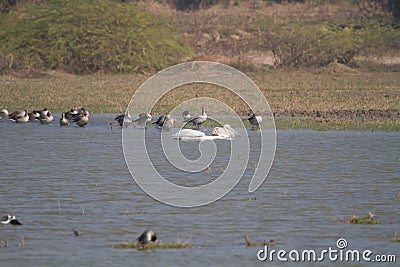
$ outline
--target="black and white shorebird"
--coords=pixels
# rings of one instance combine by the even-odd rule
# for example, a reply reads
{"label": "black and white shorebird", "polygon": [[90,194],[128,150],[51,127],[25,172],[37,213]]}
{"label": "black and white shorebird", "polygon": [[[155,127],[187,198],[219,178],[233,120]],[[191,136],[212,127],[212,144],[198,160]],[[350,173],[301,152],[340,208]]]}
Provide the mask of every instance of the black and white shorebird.
{"label": "black and white shorebird", "polygon": [[27,111],[27,109],[23,110],[19,110],[12,113],[8,115],[9,119],[18,123],[25,123],[29,121],[28,109]]}
{"label": "black and white shorebird", "polygon": [[16,227],[22,225],[22,223],[21,223],[16,219],[15,215],[8,214],[4,216],[1,219],[1,223],[4,224],[11,224],[15,229],[15,234],[16,232]]}
{"label": "black and white shorebird", "polygon": [[207,119],[208,118],[205,111],[205,107],[203,105],[202,108],[202,114],[198,116],[192,117],[185,122],[190,123],[191,123],[199,129],[200,125],[204,123]]}
{"label": "black and white shorebird", "polygon": [[260,126],[258,125],[261,123],[262,119],[262,117],[258,115],[254,115],[256,114],[254,112],[248,119],[248,120],[252,126],[252,127],[256,126]]}
{"label": "black and white shorebird", "polygon": [[157,237],[155,232],[152,230],[148,229],[142,233],[136,240],[138,241],[138,243],[143,245],[148,243],[151,242],[155,242],[157,241]]}

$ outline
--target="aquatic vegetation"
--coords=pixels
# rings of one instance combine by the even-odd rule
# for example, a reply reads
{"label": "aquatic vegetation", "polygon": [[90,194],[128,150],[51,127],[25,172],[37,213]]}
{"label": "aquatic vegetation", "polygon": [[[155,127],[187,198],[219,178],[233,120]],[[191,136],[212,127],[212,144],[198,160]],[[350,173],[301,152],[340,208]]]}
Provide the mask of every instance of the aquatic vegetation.
{"label": "aquatic vegetation", "polygon": [[380,222],[376,220],[374,220],[374,214],[370,212],[367,217],[363,217],[361,218],[353,214],[351,215],[343,221],[344,223],[349,224],[380,224]]}

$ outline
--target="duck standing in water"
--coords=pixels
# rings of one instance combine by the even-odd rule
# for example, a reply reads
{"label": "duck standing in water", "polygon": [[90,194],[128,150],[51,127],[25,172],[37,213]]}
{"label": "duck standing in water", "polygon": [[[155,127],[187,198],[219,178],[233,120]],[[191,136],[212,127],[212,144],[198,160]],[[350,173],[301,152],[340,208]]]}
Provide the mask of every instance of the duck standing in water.
{"label": "duck standing in water", "polygon": [[67,126],[68,126],[69,121],[66,117],[65,113],[64,112],[61,114],[60,123],[60,127]]}
{"label": "duck standing in water", "polygon": [[205,112],[205,108],[203,105],[202,110],[202,114],[198,116],[193,117],[187,120],[187,123],[191,123],[199,129],[200,125],[204,123],[207,119],[208,118]]}
{"label": "duck standing in water", "polygon": [[136,239],[138,242],[138,243],[143,245],[148,243],[151,242],[155,242],[157,241],[157,237],[155,232],[153,230],[149,230],[149,229],[144,232]]}

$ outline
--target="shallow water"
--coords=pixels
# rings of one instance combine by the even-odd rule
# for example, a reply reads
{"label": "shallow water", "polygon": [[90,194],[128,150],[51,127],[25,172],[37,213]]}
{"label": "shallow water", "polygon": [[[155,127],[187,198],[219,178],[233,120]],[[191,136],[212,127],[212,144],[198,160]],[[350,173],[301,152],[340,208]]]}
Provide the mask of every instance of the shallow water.
{"label": "shallow water", "polygon": [[[391,132],[322,131],[277,131],[278,140],[275,159],[267,179],[256,193],[248,193],[249,175],[245,176],[233,190],[222,199],[209,205],[195,208],[176,208],[161,203],[146,195],[132,179],[124,159],[121,141],[121,129],[116,127],[110,132],[106,124],[114,115],[92,115],[89,127],[79,128],[74,125],[61,129],[57,123],[42,126],[38,123],[18,124],[7,121],[0,122],[0,144],[2,159],[0,171],[0,194],[2,215],[11,212],[24,224],[15,231],[11,225],[0,225],[0,250],[1,266],[226,266],[262,266],[272,262],[258,262],[257,251],[263,247],[246,247],[243,236],[247,233],[252,241],[275,240],[278,244],[270,249],[298,250],[313,249],[320,251],[329,247],[336,248],[338,238],[346,238],[349,249],[370,250],[375,254],[395,254],[399,262],[399,243],[382,241],[399,231],[400,200],[397,196],[400,189],[400,134]],[[146,228],[154,228],[161,242],[189,241],[198,248],[182,250],[173,249],[146,251],[111,248],[113,244],[132,241]],[[173,182],[185,185],[199,185],[209,183],[221,173],[226,160],[223,153],[215,159],[215,167],[205,173],[192,176],[167,168],[163,169]],[[340,221],[353,213],[363,217],[373,210],[376,219],[383,223],[375,225],[346,225]],[[159,137],[158,129],[148,129],[149,140]],[[198,144],[185,144],[193,153],[195,159]],[[229,149],[229,142],[217,143],[218,150]],[[280,262],[275,258],[273,263],[282,266],[295,264]],[[327,259],[315,266],[335,264]],[[82,236],[75,237],[71,229],[78,229]],[[361,266],[366,264],[351,262],[350,266]],[[255,136],[257,131],[248,131],[249,136]],[[5,239],[10,244],[4,248]],[[24,247],[20,247],[23,235]],[[310,262],[299,265],[310,266]],[[160,158],[159,163],[166,163]]]}

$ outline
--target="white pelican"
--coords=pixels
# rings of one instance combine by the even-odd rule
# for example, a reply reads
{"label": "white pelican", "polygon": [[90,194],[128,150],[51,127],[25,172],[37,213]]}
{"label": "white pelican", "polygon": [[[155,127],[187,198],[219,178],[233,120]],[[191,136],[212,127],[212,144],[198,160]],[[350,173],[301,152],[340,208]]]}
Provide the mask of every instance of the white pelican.
{"label": "white pelican", "polygon": [[230,125],[224,125],[224,127],[215,127],[213,130],[211,135],[207,135],[203,132],[197,130],[191,129],[182,129],[178,132],[171,136],[175,139],[182,140],[194,141],[215,140],[221,139],[226,140],[232,140],[235,135],[241,136],[240,135],[240,134],[235,131]]}
{"label": "white pelican", "polygon": [[150,122],[152,118],[152,114],[150,113],[140,113],[137,118],[137,119],[132,122],[135,122],[142,127],[146,127],[147,122]]}
{"label": "white pelican", "polygon": [[193,117],[188,120],[187,119],[187,123],[191,123],[197,127],[198,130],[199,128],[199,126],[204,123],[207,119],[207,114],[206,116],[204,105],[202,108],[202,115],[197,116]]}
{"label": "white pelican", "polygon": [[8,116],[9,112],[8,114],[8,110],[4,109],[3,109],[1,110],[0,111],[0,121],[4,118]]}
{"label": "white pelican", "polygon": [[240,137],[241,135],[229,125],[227,124],[226,124],[222,126],[224,127],[215,127],[212,132],[211,135],[214,136],[218,136],[226,138],[232,138],[236,136],[238,136]]}
{"label": "white pelican", "polygon": [[152,230],[147,230],[141,234],[136,240],[137,240],[139,244],[146,244],[150,242],[156,242],[157,240],[157,238],[156,233]]}
{"label": "white pelican", "polygon": [[130,113],[128,112],[125,114],[123,114],[116,116],[114,120],[118,122],[121,127],[125,125],[126,127],[130,124],[132,123],[132,119]]}
{"label": "white pelican", "polygon": [[60,119],[60,127],[64,126],[68,126],[69,121],[66,117],[64,112],[63,112]]}
{"label": "white pelican", "polygon": [[262,117],[258,115],[256,116],[253,112],[252,116],[249,117],[248,120],[252,126],[259,126],[259,123],[263,122],[262,121]]}

